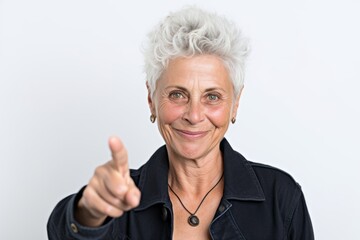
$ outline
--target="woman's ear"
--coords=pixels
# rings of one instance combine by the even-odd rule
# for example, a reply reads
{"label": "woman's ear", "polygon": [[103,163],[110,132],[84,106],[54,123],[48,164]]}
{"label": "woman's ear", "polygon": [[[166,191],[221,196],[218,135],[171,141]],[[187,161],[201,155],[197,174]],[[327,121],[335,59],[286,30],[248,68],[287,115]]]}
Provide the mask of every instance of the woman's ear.
{"label": "woman's ear", "polygon": [[153,100],[153,98],[150,87],[148,81],[146,81],[146,85],[148,92],[148,98],[147,96],[149,108],[151,112],[151,114],[155,115],[155,108]]}
{"label": "woman's ear", "polygon": [[242,93],[242,91],[244,87],[244,85],[243,85],[240,90],[238,94],[235,98],[235,100],[232,111],[232,119],[236,119],[238,107],[239,107],[240,98]]}

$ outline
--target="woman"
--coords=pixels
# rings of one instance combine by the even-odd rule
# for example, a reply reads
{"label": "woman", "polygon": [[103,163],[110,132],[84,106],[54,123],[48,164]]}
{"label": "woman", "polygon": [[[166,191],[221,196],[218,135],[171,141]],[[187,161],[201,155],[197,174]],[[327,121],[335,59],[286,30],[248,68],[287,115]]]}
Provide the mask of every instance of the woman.
{"label": "woman", "polygon": [[49,220],[48,231],[49,239],[230,239],[313,239],[312,226],[303,195],[299,186],[289,175],[275,168],[247,161],[244,157],[232,149],[224,137],[230,122],[235,123],[238,106],[243,84],[244,61],[248,51],[246,40],[241,35],[235,25],[216,15],[194,8],[188,8],[170,15],[150,33],[148,47],[145,53],[145,68],[147,75],[148,101],[151,113],[150,122],[157,122],[159,130],[166,144],[157,150],[147,163],[137,170],[129,170],[126,149],[120,140],[115,137],[110,138],[109,145],[112,155],[112,160],[97,168],[88,185],[75,195],[67,197],[56,206]]}

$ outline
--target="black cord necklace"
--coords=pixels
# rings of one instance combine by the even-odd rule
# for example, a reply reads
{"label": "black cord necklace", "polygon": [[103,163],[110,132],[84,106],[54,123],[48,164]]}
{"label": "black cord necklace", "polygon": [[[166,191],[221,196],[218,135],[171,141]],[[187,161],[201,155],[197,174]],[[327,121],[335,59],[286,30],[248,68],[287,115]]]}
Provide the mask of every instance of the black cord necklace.
{"label": "black cord necklace", "polygon": [[224,174],[223,173],[221,177],[218,181],[205,195],[202,199],[200,203],[196,209],[194,213],[192,213],[187,209],[183,203],[180,198],[171,187],[168,183],[168,186],[171,191],[177,198],[182,206],[190,215],[188,219],[188,221],[189,225],[194,227],[199,225],[200,221],[198,217],[196,215],[197,212],[204,201],[205,199],[214,188],[219,184],[222,179]]}

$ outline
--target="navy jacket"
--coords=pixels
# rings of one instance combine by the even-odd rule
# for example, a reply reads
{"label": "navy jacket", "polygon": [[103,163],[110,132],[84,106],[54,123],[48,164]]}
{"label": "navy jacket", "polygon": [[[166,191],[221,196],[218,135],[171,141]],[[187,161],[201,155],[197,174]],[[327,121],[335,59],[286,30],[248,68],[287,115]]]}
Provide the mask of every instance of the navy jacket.
{"label": "navy jacket", "polygon": [[[312,225],[301,188],[290,175],[276,168],[248,161],[240,154],[232,149],[225,138],[220,145],[224,161],[224,191],[223,196],[209,229],[212,239],[221,240],[237,239],[242,240],[314,240]],[[52,212],[47,227],[49,240],[86,239],[127,239],[144,240],[151,239],[158,240],[172,239],[173,219],[172,207],[168,193],[168,157],[165,145],[157,150],[147,163],[137,170],[131,170],[131,175],[142,194],[139,206],[118,218],[108,219],[100,228],[90,228],[82,226],[74,219],[74,207],[81,196],[82,191],[75,195],[71,195],[60,202]]]}

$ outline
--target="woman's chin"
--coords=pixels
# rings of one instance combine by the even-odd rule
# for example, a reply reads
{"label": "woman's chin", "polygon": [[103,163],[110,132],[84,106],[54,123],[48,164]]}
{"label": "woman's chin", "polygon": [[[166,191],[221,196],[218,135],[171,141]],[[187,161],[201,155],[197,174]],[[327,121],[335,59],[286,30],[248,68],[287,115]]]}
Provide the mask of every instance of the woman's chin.
{"label": "woman's chin", "polygon": [[204,156],[206,151],[205,152],[205,148],[204,144],[197,143],[191,142],[193,143],[185,143],[179,144],[176,148],[177,155],[180,157],[187,159],[198,159]]}

